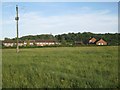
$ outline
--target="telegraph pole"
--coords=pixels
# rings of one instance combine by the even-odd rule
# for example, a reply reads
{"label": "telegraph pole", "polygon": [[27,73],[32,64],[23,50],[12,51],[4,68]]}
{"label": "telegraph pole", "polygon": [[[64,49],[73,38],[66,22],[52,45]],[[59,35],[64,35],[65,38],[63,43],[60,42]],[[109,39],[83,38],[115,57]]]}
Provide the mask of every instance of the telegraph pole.
{"label": "telegraph pole", "polygon": [[17,41],[16,45],[17,45],[16,51],[18,54],[19,50],[19,47],[18,42],[19,44],[18,37],[18,19],[19,21],[18,12],[18,5],[16,5],[16,18],[15,16],[16,23],[17,35]]}

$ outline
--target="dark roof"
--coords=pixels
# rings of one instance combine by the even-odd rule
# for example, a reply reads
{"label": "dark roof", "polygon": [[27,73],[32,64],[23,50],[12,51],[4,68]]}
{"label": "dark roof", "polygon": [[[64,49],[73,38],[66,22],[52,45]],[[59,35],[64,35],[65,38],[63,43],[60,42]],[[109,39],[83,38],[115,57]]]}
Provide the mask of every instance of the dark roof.
{"label": "dark roof", "polygon": [[25,41],[20,40],[17,42],[22,43]]}
{"label": "dark roof", "polygon": [[[30,43],[34,42],[32,43],[37,42],[58,42],[54,40],[29,40]],[[16,40],[5,40],[3,41],[1,42],[3,43],[16,43]],[[19,43],[23,43],[28,41],[19,40]]]}
{"label": "dark roof", "polygon": [[5,40],[1,42],[5,43],[14,43],[16,41],[12,40]]}
{"label": "dark roof", "polygon": [[[15,43],[18,41],[14,40],[5,40],[1,42],[5,43]],[[19,40],[18,42],[21,43],[23,43],[25,41]]]}
{"label": "dark roof", "polygon": [[29,40],[30,44],[31,43],[35,42],[35,40]]}

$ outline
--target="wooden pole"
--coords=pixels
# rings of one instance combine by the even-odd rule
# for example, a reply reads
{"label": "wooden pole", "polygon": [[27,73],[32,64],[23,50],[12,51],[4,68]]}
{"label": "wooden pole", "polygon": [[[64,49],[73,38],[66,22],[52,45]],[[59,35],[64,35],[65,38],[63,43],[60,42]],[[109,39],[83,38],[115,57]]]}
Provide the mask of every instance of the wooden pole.
{"label": "wooden pole", "polygon": [[16,18],[15,16],[16,23],[17,35],[17,41],[16,45],[17,45],[16,51],[18,54],[19,50],[19,46],[18,42],[19,44],[18,35],[18,19],[19,21],[18,12],[18,6],[16,4]]}

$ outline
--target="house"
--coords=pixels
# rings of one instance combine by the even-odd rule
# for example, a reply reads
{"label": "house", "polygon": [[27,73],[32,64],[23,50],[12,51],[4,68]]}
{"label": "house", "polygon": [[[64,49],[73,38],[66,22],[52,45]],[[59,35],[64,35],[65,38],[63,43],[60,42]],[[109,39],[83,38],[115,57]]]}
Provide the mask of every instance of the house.
{"label": "house", "polygon": [[26,40],[28,41],[24,41],[24,46],[30,45],[28,46],[33,46],[35,42],[35,40]]}
{"label": "house", "polygon": [[33,46],[35,44],[35,40],[30,40],[29,43],[30,46]]}
{"label": "house", "polygon": [[[24,41],[20,40],[19,39],[18,46],[24,46]],[[16,45],[16,42],[15,43]]]}
{"label": "house", "polygon": [[[19,40],[19,41],[18,45],[21,46],[28,46],[26,45],[33,46],[45,46],[56,45],[60,45],[60,43],[54,40],[26,40],[28,41]],[[4,40],[3,42],[2,40],[2,45],[6,47],[12,47],[17,45],[16,40]]]}
{"label": "house", "polygon": [[94,37],[89,40],[89,44],[95,44],[96,40]]}
{"label": "house", "polygon": [[3,42],[2,40],[2,45],[8,47],[13,47],[15,44],[16,43],[12,40],[4,40]]}
{"label": "house", "polygon": [[[2,45],[8,47],[12,47],[17,45],[16,41],[12,40],[4,40],[3,42],[2,40]],[[24,41],[22,41],[20,40],[18,44],[19,46],[23,46],[24,45]]]}
{"label": "house", "polygon": [[53,40],[35,40],[35,45],[38,46],[47,46],[59,44],[59,43]]}
{"label": "house", "polygon": [[24,43],[24,46],[27,46],[27,41],[24,41],[23,45]]}
{"label": "house", "polygon": [[89,44],[93,44],[100,45],[107,45],[107,42],[102,39],[102,38],[99,40],[98,40],[93,37],[94,38],[92,38],[89,40]]}
{"label": "house", "polygon": [[95,43],[97,44],[95,45],[107,45],[107,42],[102,39],[101,39]]}

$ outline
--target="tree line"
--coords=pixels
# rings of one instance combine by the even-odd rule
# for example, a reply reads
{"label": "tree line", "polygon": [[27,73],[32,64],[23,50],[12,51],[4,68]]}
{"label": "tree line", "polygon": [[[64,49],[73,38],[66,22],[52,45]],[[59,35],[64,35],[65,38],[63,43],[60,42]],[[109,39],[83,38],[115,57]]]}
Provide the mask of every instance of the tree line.
{"label": "tree line", "polygon": [[[49,34],[35,35],[31,35],[20,37],[19,40],[54,40],[59,42],[63,45],[74,45],[76,41],[81,42],[85,45],[88,45],[89,39],[93,37],[97,39],[98,40],[102,38],[103,39],[109,44],[107,45],[120,45],[119,38],[120,40],[120,33],[112,33],[98,34],[93,33],[89,32],[85,32],[81,33],[79,32],[77,33],[71,33],[63,34],[55,35]],[[16,38],[14,38],[11,40],[16,40]],[[6,38],[4,39],[9,39],[7,38]]]}

